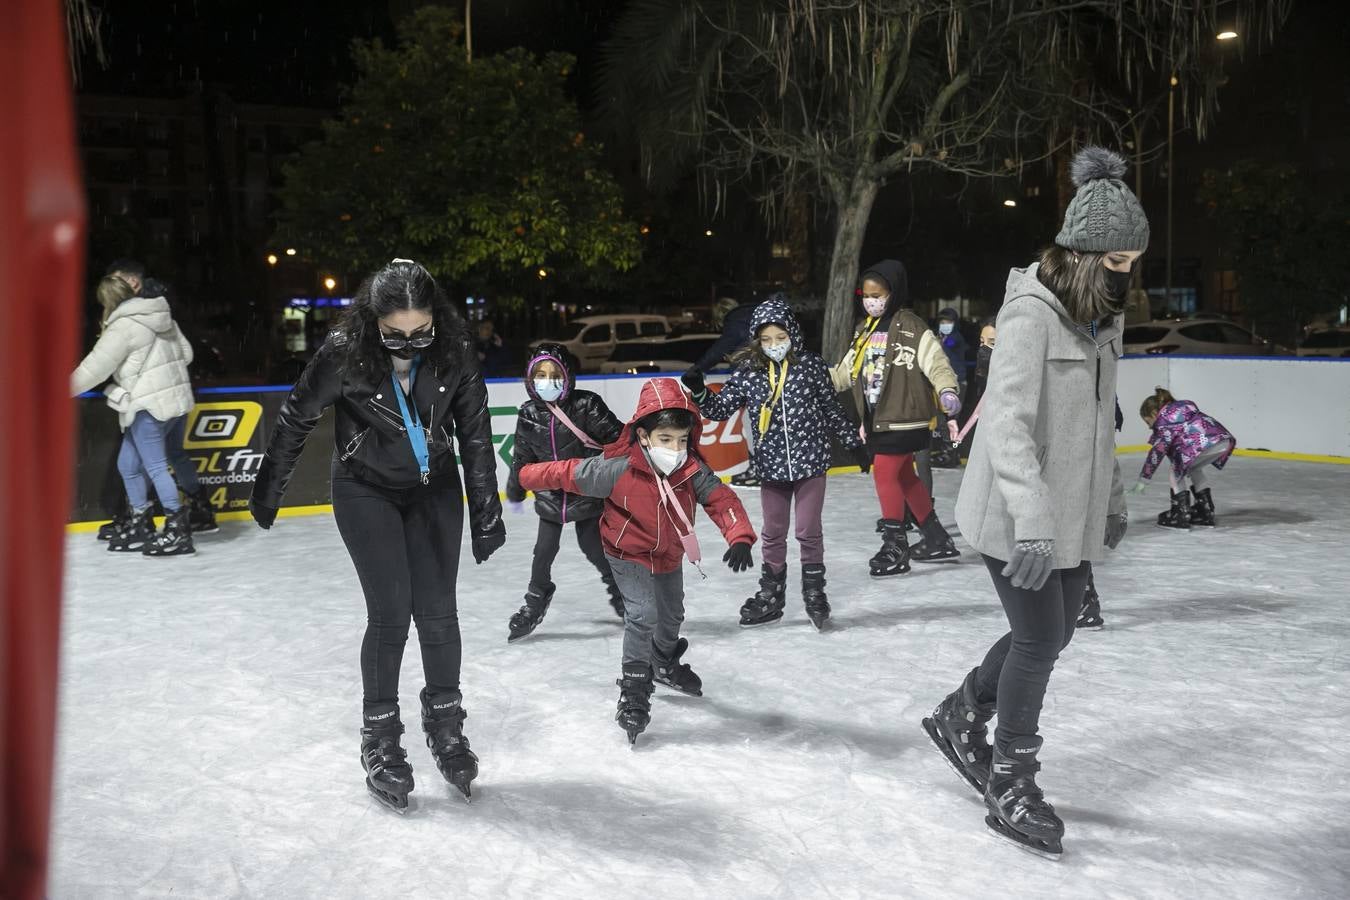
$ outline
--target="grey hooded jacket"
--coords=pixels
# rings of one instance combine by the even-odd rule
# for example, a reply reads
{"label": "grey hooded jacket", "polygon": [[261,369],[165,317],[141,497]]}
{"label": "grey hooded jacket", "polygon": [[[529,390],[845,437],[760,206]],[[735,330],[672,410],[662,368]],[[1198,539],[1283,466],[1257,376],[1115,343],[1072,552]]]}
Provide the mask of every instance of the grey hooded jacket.
{"label": "grey hooded jacket", "polygon": [[982,415],[956,507],[956,520],[966,540],[979,552],[1006,562],[1017,540],[1054,539],[1054,568],[1066,569],[1103,558],[1106,516],[1125,512],[1123,486],[1115,453],[1114,412],[1121,330],[1119,319],[1099,328],[1096,338],[1070,319],[1062,303],[1037,279],[1037,265],[1010,271],[1003,305],[997,319],[998,349],[992,356]]}

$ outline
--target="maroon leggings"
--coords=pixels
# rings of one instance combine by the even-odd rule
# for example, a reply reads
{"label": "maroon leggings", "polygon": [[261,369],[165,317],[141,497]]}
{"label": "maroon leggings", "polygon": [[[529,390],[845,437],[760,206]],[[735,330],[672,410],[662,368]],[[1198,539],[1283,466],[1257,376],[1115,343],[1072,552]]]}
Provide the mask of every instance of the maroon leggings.
{"label": "maroon leggings", "polygon": [[906,505],[912,511],[917,522],[923,523],[932,512],[933,507],[930,495],[914,468],[913,454],[876,454],[871,465],[883,518],[894,520],[904,520]]}
{"label": "maroon leggings", "polygon": [[823,564],[824,544],[823,540],[822,513],[827,477],[822,475],[794,482],[766,481],[761,482],[763,561],[774,572],[782,571],[786,567],[787,550],[786,541],[792,506],[795,497],[796,519],[795,533],[799,543],[801,564]]}

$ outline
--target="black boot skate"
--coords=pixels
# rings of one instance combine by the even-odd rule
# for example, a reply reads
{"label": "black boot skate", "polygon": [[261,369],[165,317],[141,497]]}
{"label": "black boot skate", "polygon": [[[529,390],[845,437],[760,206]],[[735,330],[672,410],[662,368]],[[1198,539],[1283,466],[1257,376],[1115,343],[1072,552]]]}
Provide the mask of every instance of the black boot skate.
{"label": "black boot skate", "polygon": [[363,716],[364,726],[361,730],[361,762],[366,775],[366,785],[371,795],[384,806],[400,814],[405,814],[408,808],[408,796],[414,788],[412,768],[407,761],[407,753],[400,745],[400,736],[405,732],[399,716],[399,709],[396,703],[366,704]]}
{"label": "black boot skate", "polygon": [[146,557],[168,557],[195,554],[195,549],[189,522],[189,509],[185,506],[176,511],[166,514],[163,530],[153,536],[143,545],[142,552]]}
{"label": "black boot skate", "polygon": [[903,521],[882,518],[879,523],[882,535],[882,548],[869,561],[870,574],[874,577],[881,577],[904,574],[910,571],[910,554]]}
{"label": "black boot skate", "polygon": [[759,592],[745,601],[740,610],[740,626],[747,627],[769,624],[782,618],[785,605],[786,567],[776,574],[766,562],[762,566]]}
{"label": "black boot skate", "polygon": [[130,507],[124,504],[115,514],[113,520],[100,526],[97,533],[97,540],[101,542],[108,542],[120,531],[129,527],[133,517]]}
{"label": "black boot skate", "polygon": [[1190,511],[1190,522],[1191,526],[1208,527],[1214,527],[1216,523],[1215,518],[1215,509],[1210,488],[1197,491],[1193,489],[1191,490],[1193,500]]}
{"label": "black boot skate", "polygon": [[469,741],[462,733],[462,726],[467,715],[461,706],[462,694],[458,691],[431,694],[425,687],[420,695],[422,715],[422,726],[428,746],[443,777],[463,794],[466,800],[471,800],[471,783],[478,775],[478,757],[470,749]]}
{"label": "black boot skate", "polygon": [[1041,768],[1036,758],[1042,743],[1040,737],[1023,737],[1010,742],[1006,754],[994,747],[989,781],[985,791],[986,823],[995,833],[1038,855],[1058,860],[1062,852],[1063,823],[1036,783],[1034,774]]}
{"label": "black boot skate", "polygon": [[988,781],[993,751],[988,742],[986,725],[995,712],[994,703],[979,703],[976,694],[976,681],[978,672],[977,668],[970,671],[959,688],[947,696],[935,709],[931,716],[921,720],[924,730],[955,772],[983,796]]}
{"label": "black boot skate", "polygon": [[653,645],[654,682],[692,696],[702,696],[702,681],[689,665],[681,662],[681,658],[688,648],[688,641],[682,637],[678,640],[671,657],[665,657]]}
{"label": "black boot skate", "polygon": [[1189,530],[1191,526],[1190,496],[1188,491],[1184,490],[1179,493],[1174,491],[1171,493],[1172,507],[1167,511],[1159,514],[1157,521],[1159,526],[1184,530]]}
{"label": "black boot skate", "polygon": [[919,527],[923,539],[910,550],[910,557],[913,561],[931,563],[941,563],[959,560],[960,554],[950,536],[942,525],[934,510]]}
{"label": "black boot skate", "polygon": [[802,564],[802,594],[804,606],[809,619],[817,630],[821,630],[830,616],[831,610],[825,591],[826,581],[826,570],[824,564]]}
{"label": "black boot skate", "polygon": [[530,635],[544,619],[556,589],[555,585],[550,582],[542,588],[530,585],[525,596],[525,603],[510,619],[508,625],[508,643],[513,643]]}
{"label": "black boot skate", "polygon": [[730,483],[733,487],[754,488],[759,488],[761,485],[761,479],[757,471],[754,460],[752,456],[747,467],[743,472],[736,475],[730,479]]}
{"label": "black boot skate", "polygon": [[627,734],[630,746],[634,746],[638,737],[646,728],[650,721],[651,696],[654,690],[652,682],[653,676],[651,667],[644,663],[625,663],[622,670],[623,677],[615,682],[621,689],[615,719]]}
{"label": "black boot skate", "polygon": [[125,522],[124,527],[115,532],[109,540],[108,547],[109,552],[142,552],[149,541],[156,536],[153,513],[151,508],[139,513],[133,513],[130,519]]}
{"label": "black boot skate", "polygon": [[607,572],[601,577],[604,583],[608,594],[609,604],[616,614],[620,621],[626,620],[626,613],[624,599],[613,576]]}
{"label": "black boot skate", "polygon": [[1099,596],[1095,586],[1093,573],[1089,572],[1089,576],[1079,616],[1076,623],[1076,629],[1100,630],[1104,626],[1104,621],[1101,615]]}
{"label": "black boot skate", "polygon": [[191,532],[195,534],[202,533],[215,533],[219,531],[214,509],[209,499],[210,489],[202,484],[195,493],[188,495],[189,523]]}

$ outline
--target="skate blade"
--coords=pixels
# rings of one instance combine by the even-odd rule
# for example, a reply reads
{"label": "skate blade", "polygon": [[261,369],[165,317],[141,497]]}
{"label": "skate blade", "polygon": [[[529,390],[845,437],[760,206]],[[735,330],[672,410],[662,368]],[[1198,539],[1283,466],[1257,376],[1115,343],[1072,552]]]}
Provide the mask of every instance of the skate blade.
{"label": "skate blade", "polygon": [[936,721],[929,716],[922,720],[923,729],[944,760],[956,775],[973,789],[982,799],[985,792],[985,788],[972,778],[952,755],[953,751],[937,726]]}
{"label": "skate blade", "polygon": [[377,802],[380,806],[401,816],[407,816],[410,806],[408,798],[402,798],[401,802],[396,798],[385,795],[373,788],[367,785],[368,792]]}
{"label": "skate blade", "polygon": [[747,623],[743,621],[739,623],[741,628],[752,628],[770,625],[783,620],[783,615],[781,614],[772,619]]}
{"label": "skate blade", "polygon": [[1026,837],[1007,828],[1002,821],[995,816],[991,814],[985,817],[986,826],[996,835],[1023,850],[1039,857],[1054,861],[1061,861],[1063,852],[1061,841],[1054,842]]}
{"label": "skate blade", "polygon": [[925,559],[912,558],[914,562],[921,564],[959,564],[961,556],[959,553],[952,556],[947,556]]}
{"label": "skate blade", "polygon": [[517,636],[508,636],[507,642],[510,644],[516,643],[529,637],[535,632],[531,631]]}
{"label": "skate blade", "polygon": [[461,792],[465,799],[466,804],[472,804],[472,797],[470,785],[467,784],[463,785],[455,784],[454,786]]}
{"label": "skate blade", "polygon": [[817,632],[820,632],[824,630],[829,621],[828,619],[822,619],[818,621],[814,619],[809,619]]}
{"label": "skate blade", "polygon": [[870,576],[873,578],[881,578],[890,577],[907,574],[911,571],[911,567],[904,567],[904,568],[889,572],[882,572],[870,571]]}
{"label": "skate blade", "polygon": [[669,689],[677,693],[685,696],[702,697],[704,693],[700,690],[696,691],[688,691],[671,684],[657,680],[656,684]]}

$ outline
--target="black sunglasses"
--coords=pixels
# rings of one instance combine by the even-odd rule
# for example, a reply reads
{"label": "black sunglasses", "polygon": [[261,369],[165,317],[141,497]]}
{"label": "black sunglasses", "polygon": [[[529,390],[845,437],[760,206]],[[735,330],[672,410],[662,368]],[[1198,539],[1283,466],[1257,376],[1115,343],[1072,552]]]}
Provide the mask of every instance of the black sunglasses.
{"label": "black sunglasses", "polygon": [[420,350],[429,347],[434,341],[435,332],[434,327],[428,332],[420,332],[409,337],[400,333],[390,335],[381,331],[380,335],[383,347],[389,350],[402,350],[409,347]]}

